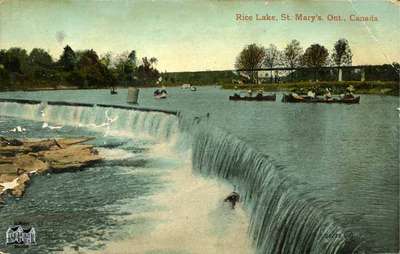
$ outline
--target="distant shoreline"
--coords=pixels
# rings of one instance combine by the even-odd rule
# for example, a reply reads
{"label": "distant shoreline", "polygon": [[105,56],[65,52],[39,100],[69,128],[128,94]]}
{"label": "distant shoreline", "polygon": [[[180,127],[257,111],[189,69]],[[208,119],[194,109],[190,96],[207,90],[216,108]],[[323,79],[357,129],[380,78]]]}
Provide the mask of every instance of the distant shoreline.
{"label": "distant shoreline", "polygon": [[287,92],[291,91],[295,89],[305,89],[305,90],[313,88],[330,88],[334,90],[345,90],[349,85],[353,86],[356,94],[369,94],[384,95],[399,96],[399,89],[400,85],[399,82],[393,81],[351,81],[344,81],[340,82],[336,81],[322,81],[318,82],[298,82],[288,83],[266,84],[255,85],[247,84],[223,84],[221,87],[224,89],[251,89],[255,90],[262,89],[266,92],[272,92],[283,91]]}
{"label": "distant shoreline", "polygon": [[[400,85],[399,82],[393,81],[344,81],[340,82],[334,81],[321,81],[319,82],[305,82],[271,83],[255,85],[257,84],[236,84],[228,83],[206,84],[197,84],[193,86],[217,86],[223,89],[232,89],[246,90],[253,89],[255,90],[262,89],[266,92],[277,92],[282,91],[287,92],[296,89],[309,89],[313,87],[344,89],[351,84],[355,89],[357,94],[367,94],[388,95],[399,96],[399,89]],[[69,90],[98,90],[102,89],[106,90],[112,88],[103,86],[87,88],[80,88],[76,86],[45,86],[33,88],[34,87],[21,85],[14,88],[4,89],[0,89],[0,93],[7,92],[14,92],[23,91],[27,92],[46,91]],[[162,86],[169,87],[180,87],[182,84],[168,83],[168,84],[141,86],[133,86],[139,88],[158,88]],[[129,87],[122,87],[116,86],[116,89],[126,89]]]}

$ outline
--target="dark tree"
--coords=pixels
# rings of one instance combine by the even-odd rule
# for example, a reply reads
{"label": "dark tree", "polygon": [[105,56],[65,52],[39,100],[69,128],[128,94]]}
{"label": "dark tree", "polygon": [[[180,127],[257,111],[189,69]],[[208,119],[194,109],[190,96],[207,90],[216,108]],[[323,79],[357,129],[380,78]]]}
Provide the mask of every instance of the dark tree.
{"label": "dark tree", "polygon": [[256,82],[258,77],[256,69],[257,69],[261,68],[264,62],[265,54],[266,54],[265,49],[264,47],[256,45],[257,44],[250,44],[245,47],[240,53],[236,60],[235,67],[236,69],[240,70],[244,70],[246,74],[250,77],[250,80],[254,83]]}
{"label": "dark tree", "polygon": [[30,53],[28,59],[29,64],[32,66],[50,67],[53,63],[53,60],[51,56],[45,50],[38,48],[34,48]]}
{"label": "dark tree", "polygon": [[302,58],[303,64],[308,67],[314,68],[314,79],[317,79],[317,71],[318,73],[320,67],[325,66],[327,63],[329,54],[327,49],[325,47],[318,44],[314,44],[307,48]]}
{"label": "dark tree", "polygon": [[[271,68],[278,67],[276,66],[280,65],[281,59],[281,53],[274,44],[270,44],[270,46],[265,50],[265,54],[264,63],[266,67]],[[273,70],[270,71],[271,75],[271,83],[273,79]]]}
{"label": "dark tree", "polygon": [[282,61],[285,66],[292,68],[298,67],[300,65],[301,61],[301,57],[303,53],[303,50],[301,46],[300,47],[300,42],[296,40],[292,40],[285,48],[282,55]]}
{"label": "dark tree", "polygon": [[134,50],[133,50],[129,53],[128,58],[128,59],[132,65],[136,67],[137,61],[136,51]]}
{"label": "dark tree", "polygon": [[15,47],[8,49],[6,55],[7,55],[5,65],[5,67],[8,71],[22,74],[26,73],[27,63],[28,56],[26,51],[27,50],[16,47]]}
{"label": "dark tree", "polygon": [[347,65],[351,65],[352,63],[352,54],[348,41],[345,39],[340,39],[335,43],[332,55],[332,59],[334,63],[337,66]]}
{"label": "dark tree", "polygon": [[63,53],[60,58],[59,62],[65,71],[70,71],[74,70],[75,67],[77,62],[77,58],[75,53],[69,45],[67,45],[64,49]]}
{"label": "dark tree", "polygon": [[148,85],[156,83],[157,79],[161,76],[158,70],[154,68],[154,65],[157,61],[157,59],[153,57],[149,59],[147,57],[143,57],[145,58],[142,58],[142,64],[138,67],[137,72],[139,80],[143,85]]}
{"label": "dark tree", "polygon": [[26,73],[34,79],[43,80],[47,80],[52,79],[55,75],[54,71],[53,70],[53,60],[51,56],[44,50],[39,48],[34,48],[30,53],[28,59],[29,66],[28,69],[28,73]]}
{"label": "dark tree", "polygon": [[[282,54],[282,62],[284,66],[291,68],[295,68],[301,65],[301,58],[303,54],[303,50],[301,46],[300,47],[300,42],[296,40],[292,40],[285,48]],[[297,72],[295,71],[289,74],[291,82],[293,80],[293,76],[297,74]]]}

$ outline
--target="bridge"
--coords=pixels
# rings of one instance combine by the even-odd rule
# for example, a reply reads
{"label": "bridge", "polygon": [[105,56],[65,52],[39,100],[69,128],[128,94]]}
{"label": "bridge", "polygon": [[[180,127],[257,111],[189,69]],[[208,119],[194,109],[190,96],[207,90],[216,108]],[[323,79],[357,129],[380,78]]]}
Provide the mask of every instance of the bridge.
{"label": "bridge", "polygon": [[271,68],[267,67],[263,68],[247,69],[243,69],[233,70],[240,73],[241,72],[250,72],[269,71],[286,71],[307,70],[312,71],[325,70],[333,70],[338,69],[338,81],[343,81],[342,76],[342,70],[347,69],[351,69],[360,70],[361,77],[361,81],[365,81],[365,69],[367,68],[380,67],[383,65],[358,65],[354,66],[332,66],[310,67],[273,67]]}

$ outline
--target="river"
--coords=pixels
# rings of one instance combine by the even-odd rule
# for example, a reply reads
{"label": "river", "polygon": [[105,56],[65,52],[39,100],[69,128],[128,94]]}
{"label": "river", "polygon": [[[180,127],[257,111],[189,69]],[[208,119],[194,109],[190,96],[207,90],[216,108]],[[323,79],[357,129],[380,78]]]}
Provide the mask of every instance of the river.
{"label": "river", "polygon": [[[84,171],[35,177],[23,198],[19,200],[9,199],[1,211],[0,230],[6,230],[9,224],[19,220],[27,221],[38,229],[38,245],[22,251],[29,253],[59,252],[69,253],[88,252],[111,253],[352,253],[348,250],[370,253],[398,251],[399,227],[399,117],[396,108],[400,105],[397,97],[368,95],[362,96],[360,104],[353,105],[331,104],[286,104],[279,101],[273,102],[232,102],[227,97],[233,92],[213,87],[200,87],[196,92],[178,88],[168,89],[169,97],[165,101],[152,98],[152,89],[140,89],[139,106],[181,111],[181,118],[161,113],[129,112],[125,110],[100,108],[86,109],[81,107],[17,105],[13,103],[0,103],[0,129],[6,136],[33,137],[96,136],[94,144],[107,159],[103,162]],[[127,91],[120,89],[118,95],[110,95],[108,90],[79,90],[1,93],[0,97],[125,105]],[[238,209],[231,210],[221,201],[232,189],[235,184],[244,198]],[[65,126],[58,131],[42,128],[43,121]],[[18,125],[26,127],[27,133],[6,132]],[[5,248],[10,253],[20,253],[21,249]]]}

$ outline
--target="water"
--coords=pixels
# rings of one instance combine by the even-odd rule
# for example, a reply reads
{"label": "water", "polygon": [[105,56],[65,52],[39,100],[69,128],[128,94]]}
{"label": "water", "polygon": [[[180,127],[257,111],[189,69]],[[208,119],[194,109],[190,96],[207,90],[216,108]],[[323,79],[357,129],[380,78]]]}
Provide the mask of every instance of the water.
{"label": "water", "polygon": [[[202,225],[215,221],[223,221],[229,217],[218,201],[231,190],[221,179],[238,184],[246,199],[243,205],[247,213],[240,211],[241,230],[232,228],[238,224],[220,225],[216,228],[199,226],[202,237],[190,238],[185,230],[189,228],[173,215],[169,225],[158,231],[150,226],[144,226],[156,240],[136,252],[155,251],[174,251],[174,241],[165,237],[171,228],[181,229],[173,234],[187,236],[182,244],[185,253],[201,253],[199,246],[217,246],[220,241],[225,242],[225,253],[228,248],[252,251],[245,239],[251,237],[260,253],[337,253],[348,248],[358,248],[370,253],[396,251],[398,244],[399,143],[398,114],[398,97],[362,96],[360,105],[286,104],[278,102],[229,102],[226,97],[232,92],[206,87],[194,92],[178,89],[169,89],[170,97],[166,100],[156,100],[152,98],[152,89],[141,89],[139,101],[140,106],[179,110],[189,123],[194,116],[200,117],[202,125],[208,121],[208,126],[197,129],[183,126],[194,131],[193,155],[188,155],[183,165],[170,165],[161,159],[151,172],[158,172],[157,168],[167,167],[171,173],[154,176],[149,188],[157,187],[147,195],[151,198],[142,203],[160,205],[176,214],[181,214],[188,210],[190,215],[197,211],[204,217],[192,219]],[[110,112],[124,120],[119,122],[118,135],[130,136],[132,127],[143,141],[168,130],[156,140],[165,139],[161,144],[169,143],[170,157],[190,148],[189,138],[178,130],[178,124],[170,121],[160,125],[158,121],[145,121],[154,118],[145,115],[133,117],[115,110]],[[63,91],[3,93],[2,97],[79,101],[96,103],[123,104],[126,98],[126,90],[120,90],[118,95],[110,97],[108,89],[96,91]],[[112,246],[121,245],[128,249],[132,243],[139,245],[145,239],[133,235],[126,240],[106,240],[105,248],[111,252]],[[174,193],[183,193],[175,201],[184,200],[182,207],[168,207],[171,202],[164,202],[167,191],[160,191],[156,188],[178,188]],[[198,195],[211,204],[207,209],[190,202],[193,192],[185,192],[192,185],[187,182],[196,183]],[[98,124],[104,121],[103,112],[95,117],[89,113],[80,120]],[[135,149],[151,158],[155,153],[146,151],[141,140]],[[240,246],[227,243],[229,233],[242,240]],[[146,224],[152,225],[163,213],[155,212]],[[116,132],[111,129],[105,131],[109,138],[114,138]],[[136,120],[142,124],[126,127],[126,123]],[[116,146],[109,150],[113,151],[126,149]],[[205,112],[211,112],[210,118],[206,121]],[[209,126],[218,126],[222,131],[214,130]],[[246,230],[249,225],[250,237],[246,237]],[[34,195],[34,183],[29,190]],[[345,236],[351,231],[351,241]],[[205,178],[199,177],[196,172],[200,172]],[[195,177],[191,172],[193,162]],[[237,236],[238,231],[243,233],[242,237]],[[133,166],[123,165],[127,170]],[[149,207],[154,212],[160,209]],[[77,134],[83,135],[79,127]],[[138,193],[141,198],[147,194]],[[214,253],[212,248],[206,253]]]}

